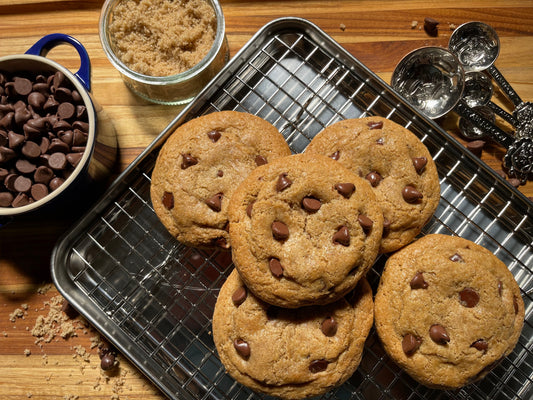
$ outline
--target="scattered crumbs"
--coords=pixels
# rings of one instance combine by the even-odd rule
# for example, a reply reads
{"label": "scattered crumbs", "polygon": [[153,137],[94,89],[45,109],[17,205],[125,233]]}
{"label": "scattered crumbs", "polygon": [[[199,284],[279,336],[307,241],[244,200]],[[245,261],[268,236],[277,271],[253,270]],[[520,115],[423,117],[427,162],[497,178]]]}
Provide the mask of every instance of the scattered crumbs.
{"label": "scattered crumbs", "polygon": [[28,357],[29,356],[31,355],[31,350],[27,349],[24,350],[24,355]]}
{"label": "scattered crumbs", "polygon": [[34,395],[30,392],[29,392],[25,395],[29,398],[30,398]]}
{"label": "scattered crumbs", "polygon": [[9,318],[11,322],[15,322],[17,318],[19,318],[23,319],[25,314],[25,311],[21,308],[16,308],[13,312],[9,314]]}
{"label": "scattered crumbs", "polygon": [[8,337],[8,333],[6,331],[2,331],[4,332],[2,333],[4,337]]}
{"label": "scattered crumbs", "polygon": [[52,288],[52,284],[47,284],[43,286],[42,286],[37,289],[37,293],[40,294],[45,294]]}
{"label": "scattered crumbs", "polygon": [[418,21],[414,20],[411,22],[411,29],[415,29],[418,25]]}
{"label": "scattered crumbs", "polygon": [[345,31],[346,29],[346,25],[342,23],[341,22],[340,26],[339,26],[341,31]]}
{"label": "scattered crumbs", "polygon": [[449,29],[452,31],[456,29],[456,25],[452,23],[449,23]]}
{"label": "scattered crumbs", "polygon": [[34,337],[36,337],[35,344],[49,343],[55,339],[58,334],[61,338],[66,339],[77,335],[76,331],[77,327],[76,320],[72,321],[62,310],[62,305],[63,299],[61,295],[54,296],[49,302],[44,303],[49,306],[48,316],[39,315],[31,332]]}
{"label": "scattered crumbs", "polygon": [[79,398],[79,396],[78,395],[68,394],[63,397],[64,400],[78,400]]}

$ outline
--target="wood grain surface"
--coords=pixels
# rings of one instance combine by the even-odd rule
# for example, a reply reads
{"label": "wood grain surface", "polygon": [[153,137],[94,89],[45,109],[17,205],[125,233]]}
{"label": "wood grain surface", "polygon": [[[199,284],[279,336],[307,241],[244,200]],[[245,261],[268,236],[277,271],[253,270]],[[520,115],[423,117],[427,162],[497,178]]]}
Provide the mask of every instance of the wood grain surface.
{"label": "wood grain surface", "polygon": [[[57,302],[58,291],[51,285],[50,256],[55,243],[77,216],[75,211],[67,216],[20,217],[0,230],[0,398],[8,400],[35,399],[163,399],[161,393],[119,354],[120,368],[113,374],[107,374],[100,369],[98,356],[94,344],[99,333],[78,319],[76,336],[63,338],[58,330],[51,342],[41,343],[31,331],[43,318],[49,316],[52,303]],[[221,0],[231,55],[235,54],[264,24],[278,17],[297,16],[311,20],[337,41],[364,64],[388,82],[396,64],[408,52],[422,46],[433,45],[446,47],[454,26],[470,21],[482,21],[493,26],[500,36],[501,50],[496,66],[524,100],[533,100],[533,4],[530,0],[468,1],[447,0],[399,1],[259,1]],[[56,32],[70,34],[82,42],[90,55],[92,67],[92,95],[109,116],[118,134],[119,158],[115,174],[124,169],[167,125],[183,109],[178,106],[158,106],[140,99],[126,88],[117,72],[106,58],[99,41],[98,24],[102,0],[71,1],[53,0],[1,0],[0,5],[0,56],[23,53],[44,35]],[[58,46],[47,56],[74,71],[80,66],[77,53],[69,46]],[[501,169],[502,149],[495,145],[487,145],[481,158],[495,170]],[[421,28],[425,17],[432,17],[440,22],[438,37],[430,37]],[[457,135],[457,117],[450,115],[438,121],[450,133]],[[493,101],[510,111],[510,105],[502,93],[496,90]],[[533,182],[529,181],[517,189],[527,196],[533,196]],[[413,29],[413,21],[419,22]]]}

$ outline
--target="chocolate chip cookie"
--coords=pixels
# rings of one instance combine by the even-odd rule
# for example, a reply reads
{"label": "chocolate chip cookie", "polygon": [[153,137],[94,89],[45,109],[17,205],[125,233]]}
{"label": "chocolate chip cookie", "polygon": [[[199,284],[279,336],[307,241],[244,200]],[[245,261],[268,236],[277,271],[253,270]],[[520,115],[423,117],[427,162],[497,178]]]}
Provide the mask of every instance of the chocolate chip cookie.
{"label": "chocolate chip cookie", "polygon": [[427,148],[412,132],[398,124],[382,117],[368,117],[340,121],[326,128],[314,138],[304,152],[329,156],[357,174],[370,182],[384,214],[384,229],[380,252],[385,253],[392,252],[411,242],[419,233],[435,212],[440,199],[440,187],[437,169]]}
{"label": "chocolate chip cookie", "polygon": [[457,388],[481,379],[503,358],[513,350],[519,338],[524,318],[524,305],[517,282],[504,263],[488,250],[481,246],[463,238],[432,233],[416,241],[390,256],[386,263],[375,299],[375,321],[376,329],[386,351],[393,360],[415,379],[426,386],[444,389]]}
{"label": "chocolate chip cookie", "polygon": [[298,399],[321,394],[341,384],[352,375],[360,363],[365,342],[373,322],[373,305],[371,288],[364,277],[354,290],[344,298],[324,306],[314,306],[295,309],[278,308],[261,301],[247,289],[236,270],[233,270],[221,289],[215,306],[213,318],[213,338],[221,361],[230,375],[239,382],[257,391],[285,399]]}
{"label": "chocolate chip cookie", "polygon": [[267,163],[279,157],[292,154],[281,133],[273,125],[261,118],[247,113],[232,111],[222,111],[209,114],[190,120],[176,129],[163,145],[158,157],[152,174],[151,189],[151,198],[154,209],[160,220],[172,235],[185,244],[196,247],[214,246],[230,248],[228,229],[227,206],[232,193],[242,180],[256,167]]}
{"label": "chocolate chip cookie", "polygon": [[232,196],[229,207],[230,231],[233,260],[245,283],[256,296],[273,305],[292,308],[306,305],[323,304],[337,300],[355,287],[359,279],[364,276],[377,257],[381,237],[383,220],[381,208],[376,204],[375,197],[369,183],[330,158],[314,154],[297,154],[280,158],[257,168],[243,181]]}

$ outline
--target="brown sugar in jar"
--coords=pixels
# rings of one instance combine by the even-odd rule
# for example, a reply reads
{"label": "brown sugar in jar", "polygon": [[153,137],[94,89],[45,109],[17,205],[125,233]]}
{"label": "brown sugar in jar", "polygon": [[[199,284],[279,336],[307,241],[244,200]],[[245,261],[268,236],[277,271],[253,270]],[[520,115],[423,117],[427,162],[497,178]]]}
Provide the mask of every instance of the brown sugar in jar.
{"label": "brown sugar in jar", "polygon": [[168,76],[178,74],[188,70],[197,64],[206,56],[213,45],[215,38],[217,26],[215,11],[205,0],[122,0],[116,6],[111,20],[108,27],[112,45],[117,56],[128,68],[141,74],[152,76]]}

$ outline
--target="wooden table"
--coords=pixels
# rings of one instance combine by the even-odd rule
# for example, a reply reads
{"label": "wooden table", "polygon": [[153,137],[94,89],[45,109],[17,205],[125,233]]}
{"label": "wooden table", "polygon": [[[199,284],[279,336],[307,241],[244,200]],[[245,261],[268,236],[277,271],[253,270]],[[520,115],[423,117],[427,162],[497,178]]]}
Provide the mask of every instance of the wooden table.
{"label": "wooden table", "polygon": [[[106,374],[101,371],[95,345],[97,333],[77,319],[76,337],[63,338],[58,331],[49,343],[43,342],[42,334],[31,335],[34,327],[48,322],[53,331],[52,312],[60,309],[62,300],[51,283],[49,268],[50,256],[55,242],[72,221],[67,218],[43,219],[20,218],[0,230],[0,398],[5,399],[160,399],[164,397],[126,360],[119,355],[120,369],[114,374]],[[496,65],[522,98],[533,102],[533,3],[529,0],[502,0],[461,2],[456,0],[423,1],[258,1],[222,0],[222,7],[225,14],[227,35],[232,56],[264,24],[277,17],[296,16],[312,20],[373,71],[388,82],[396,63],[411,50],[426,45],[446,46],[453,28],[467,21],[479,20],[492,25],[500,35],[501,51]],[[71,1],[51,0],[3,0],[0,4],[0,56],[23,53],[44,34],[60,32],[75,36],[86,46],[92,62],[92,91],[95,99],[108,113],[117,131],[119,146],[119,172],[127,166],[182,109],[177,106],[158,106],[139,99],[126,88],[117,72],[108,61],[100,45],[98,34],[98,20],[102,0]],[[79,63],[77,53],[69,46],[59,46],[47,55],[75,72]],[[502,150],[497,146],[487,146],[481,158],[495,169],[501,169]],[[425,16],[440,21],[438,37],[430,37],[422,27]],[[439,121],[450,133],[457,135],[457,117],[449,116]],[[501,93],[496,91],[493,101],[508,109],[510,104]],[[518,188],[527,196],[533,196],[533,181]]]}

